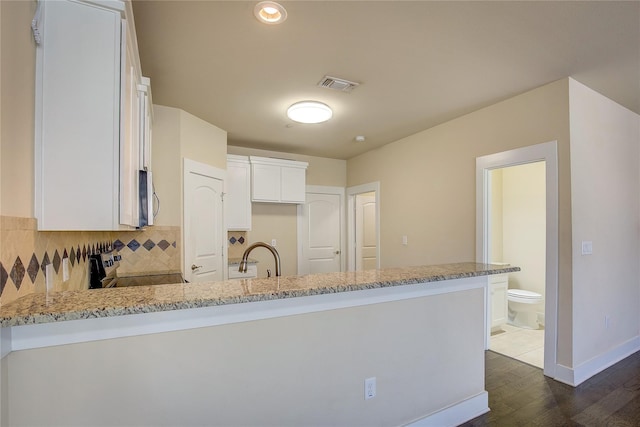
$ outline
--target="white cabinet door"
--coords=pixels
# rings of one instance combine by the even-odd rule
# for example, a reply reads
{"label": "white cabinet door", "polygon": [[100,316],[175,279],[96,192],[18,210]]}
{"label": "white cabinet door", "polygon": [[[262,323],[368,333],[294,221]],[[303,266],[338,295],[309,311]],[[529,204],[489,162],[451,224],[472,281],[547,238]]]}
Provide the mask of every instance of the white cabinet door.
{"label": "white cabinet door", "polygon": [[490,294],[491,316],[491,328],[495,329],[506,323],[508,319],[508,302],[507,298],[508,288],[508,275],[497,275],[493,276],[490,276]]}
{"label": "white cabinet door", "polygon": [[304,203],[306,194],[306,170],[301,168],[281,166],[281,202],[288,203]]}
{"label": "white cabinet door", "polygon": [[229,280],[247,279],[256,278],[257,276],[257,265],[254,263],[248,263],[247,265],[246,272],[239,272],[239,265],[233,265],[229,266],[228,277]]}
{"label": "white cabinet door", "polygon": [[226,183],[227,187],[225,198],[226,222],[228,230],[241,230],[246,231],[251,230],[251,196],[250,192],[251,186],[251,170],[249,161],[247,157],[239,156],[227,155],[227,179]]}
{"label": "white cabinet door", "polygon": [[306,183],[306,169],[309,163],[297,161],[250,156],[252,188],[252,201],[257,202],[284,203],[304,203],[305,199]]}
{"label": "white cabinet door", "polygon": [[251,173],[252,171],[252,200],[258,202],[280,202],[280,167],[276,166],[259,164],[252,164]]}
{"label": "white cabinet door", "polygon": [[86,3],[69,1],[39,2],[42,9],[42,44],[37,47],[37,65],[36,73],[35,212],[40,230],[109,230],[119,227],[119,169],[121,29],[121,11],[112,10]]}

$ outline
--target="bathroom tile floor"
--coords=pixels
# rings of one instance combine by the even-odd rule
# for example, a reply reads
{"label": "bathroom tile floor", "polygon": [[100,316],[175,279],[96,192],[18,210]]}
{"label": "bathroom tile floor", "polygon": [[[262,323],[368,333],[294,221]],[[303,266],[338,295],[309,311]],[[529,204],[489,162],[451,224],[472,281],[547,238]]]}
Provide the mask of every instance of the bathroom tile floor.
{"label": "bathroom tile floor", "polygon": [[544,356],[544,329],[542,328],[535,330],[521,328],[506,324],[501,326],[501,331],[493,332],[490,339],[490,349],[495,352],[505,355],[537,367],[543,368]]}

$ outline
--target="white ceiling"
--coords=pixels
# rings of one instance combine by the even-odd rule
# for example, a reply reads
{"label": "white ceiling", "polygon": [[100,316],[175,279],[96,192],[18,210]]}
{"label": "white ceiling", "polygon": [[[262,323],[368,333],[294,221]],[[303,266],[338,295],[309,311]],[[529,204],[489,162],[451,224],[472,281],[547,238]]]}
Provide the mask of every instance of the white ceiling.
{"label": "white ceiling", "polygon": [[[558,79],[572,77],[634,111],[640,114],[640,1],[540,1],[526,2],[444,1],[282,1],[289,14],[283,25],[262,25],[253,16],[254,1],[198,1],[134,0],[133,4],[143,73],[151,78],[154,103],[181,108],[227,131],[230,145],[345,159]],[[327,123],[312,125],[297,124],[286,117],[286,110],[291,103],[309,99],[322,101],[333,107],[334,117]],[[362,83],[350,94],[317,87],[316,83],[326,74]],[[354,142],[355,135],[366,135],[366,143]]]}

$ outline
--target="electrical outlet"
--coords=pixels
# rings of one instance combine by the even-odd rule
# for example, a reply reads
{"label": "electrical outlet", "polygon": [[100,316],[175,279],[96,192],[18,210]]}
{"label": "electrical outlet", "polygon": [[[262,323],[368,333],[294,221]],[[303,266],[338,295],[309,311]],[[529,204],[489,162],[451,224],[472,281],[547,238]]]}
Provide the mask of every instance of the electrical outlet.
{"label": "electrical outlet", "polygon": [[50,263],[46,265],[45,270],[45,280],[46,288],[47,292],[53,290],[54,278],[54,270],[53,265]]}
{"label": "electrical outlet", "polygon": [[63,282],[65,282],[69,280],[69,258],[63,258],[62,262]]}
{"label": "electrical outlet", "polygon": [[408,245],[408,237],[405,235],[403,235],[402,238],[402,245]]}
{"label": "electrical outlet", "polygon": [[276,247],[277,243],[276,239],[272,239],[271,242],[271,246]]}
{"label": "electrical outlet", "polygon": [[372,377],[370,378],[365,379],[364,396],[365,400],[373,399],[376,395],[376,377]]}

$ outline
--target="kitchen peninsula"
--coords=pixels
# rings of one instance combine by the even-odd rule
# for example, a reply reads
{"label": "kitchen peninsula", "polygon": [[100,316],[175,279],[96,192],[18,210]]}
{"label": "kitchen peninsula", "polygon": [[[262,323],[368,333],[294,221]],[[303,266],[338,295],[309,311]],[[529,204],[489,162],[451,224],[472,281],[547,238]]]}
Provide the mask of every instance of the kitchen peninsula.
{"label": "kitchen peninsula", "polygon": [[[9,425],[57,424],[74,425],[310,425],[405,425],[454,425],[488,410],[484,381],[484,353],[487,327],[485,317],[487,276],[518,271],[517,267],[463,263],[442,265],[207,283],[194,283],[28,295],[0,308],[2,330],[3,388],[8,391]],[[376,377],[378,394],[372,399],[364,400],[364,379]]]}

